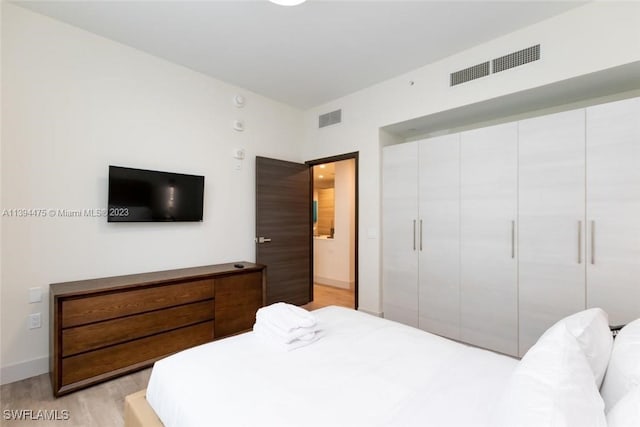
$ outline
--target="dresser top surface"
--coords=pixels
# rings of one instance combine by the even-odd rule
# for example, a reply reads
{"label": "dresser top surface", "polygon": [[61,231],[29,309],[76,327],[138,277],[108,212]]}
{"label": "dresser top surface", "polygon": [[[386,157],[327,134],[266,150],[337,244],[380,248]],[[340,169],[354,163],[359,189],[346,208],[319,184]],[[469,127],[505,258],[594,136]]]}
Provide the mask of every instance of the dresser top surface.
{"label": "dresser top surface", "polygon": [[[159,284],[178,281],[212,278],[218,276],[264,270],[264,265],[247,262],[238,262],[234,263],[228,263],[152,272],[74,281],[50,284],[50,296],[73,296],[77,294],[83,295],[111,290],[116,290],[129,287]],[[236,268],[234,264],[242,264],[245,268]]]}

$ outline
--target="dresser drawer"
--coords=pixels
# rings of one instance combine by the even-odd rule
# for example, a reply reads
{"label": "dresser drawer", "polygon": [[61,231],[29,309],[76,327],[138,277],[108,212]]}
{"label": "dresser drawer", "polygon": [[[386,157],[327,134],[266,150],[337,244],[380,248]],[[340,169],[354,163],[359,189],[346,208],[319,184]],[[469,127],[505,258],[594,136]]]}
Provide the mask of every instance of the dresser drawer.
{"label": "dresser drawer", "polygon": [[208,342],[213,339],[213,333],[214,321],[209,321],[203,323],[113,346],[73,356],[62,358],[62,372],[61,385],[64,386],[147,361],[151,364],[157,359],[184,349]]}
{"label": "dresser drawer", "polygon": [[214,299],[203,301],[126,317],[94,323],[87,325],[69,328],[62,331],[62,356],[64,357],[108,346],[178,328],[214,319]]}
{"label": "dresser drawer", "polygon": [[127,291],[121,291],[94,296],[66,300],[62,301],[62,327],[66,328],[144,312],[214,298],[214,283],[212,279],[165,285]]}

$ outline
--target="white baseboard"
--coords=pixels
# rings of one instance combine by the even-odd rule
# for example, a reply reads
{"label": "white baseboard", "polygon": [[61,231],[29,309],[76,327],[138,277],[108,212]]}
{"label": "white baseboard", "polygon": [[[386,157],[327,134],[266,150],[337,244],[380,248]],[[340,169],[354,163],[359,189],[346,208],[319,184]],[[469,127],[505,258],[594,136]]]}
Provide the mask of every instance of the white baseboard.
{"label": "white baseboard", "polygon": [[43,357],[34,359],[0,368],[0,384],[2,385],[18,381],[49,372],[49,359],[48,355]]}
{"label": "white baseboard", "polygon": [[354,282],[350,282],[337,280],[318,276],[314,276],[314,283],[321,285],[325,285],[345,289],[354,289]]}

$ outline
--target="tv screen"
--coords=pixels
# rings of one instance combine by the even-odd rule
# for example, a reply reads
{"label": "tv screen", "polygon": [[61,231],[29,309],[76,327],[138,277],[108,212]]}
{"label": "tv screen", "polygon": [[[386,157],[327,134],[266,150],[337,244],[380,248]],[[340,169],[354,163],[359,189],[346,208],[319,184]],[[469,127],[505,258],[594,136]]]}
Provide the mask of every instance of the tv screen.
{"label": "tv screen", "polygon": [[117,166],[109,166],[108,213],[108,222],[161,222],[184,221],[202,221],[203,214],[204,176],[199,176],[165,172],[136,169]]}

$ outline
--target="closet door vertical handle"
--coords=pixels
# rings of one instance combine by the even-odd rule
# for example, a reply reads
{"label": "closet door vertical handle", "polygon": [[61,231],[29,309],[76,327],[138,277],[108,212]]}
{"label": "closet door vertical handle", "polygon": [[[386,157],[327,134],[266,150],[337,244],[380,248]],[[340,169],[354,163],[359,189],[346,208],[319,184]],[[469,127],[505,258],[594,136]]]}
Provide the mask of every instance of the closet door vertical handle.
{"label": "closet door vertical handle", "polygon": [[420,251],[424,250],[423,249],[423,221],[424,220],[420,219],[419,230],[420,233],[419,246]]}
{"label": "closet door vertical handle", "polygon": [[515,257],[515,222],[513,219],[511,222],[511,258],[514,259]]}
{"label": "closet door vertical handle", "polygon": [[413,249],[415,252],[416,248],[416,221],[414,218],[413,223]]}
{"label": "closet door vertical handle", "polygon": [[578,261],[577,259],[578,264],[582,264],[582,221],[578,221]]}
{"label": "closet door vertical handle", "polygon": [[595,222],[593,219],[591,222],[591,264],[595,264]]}

